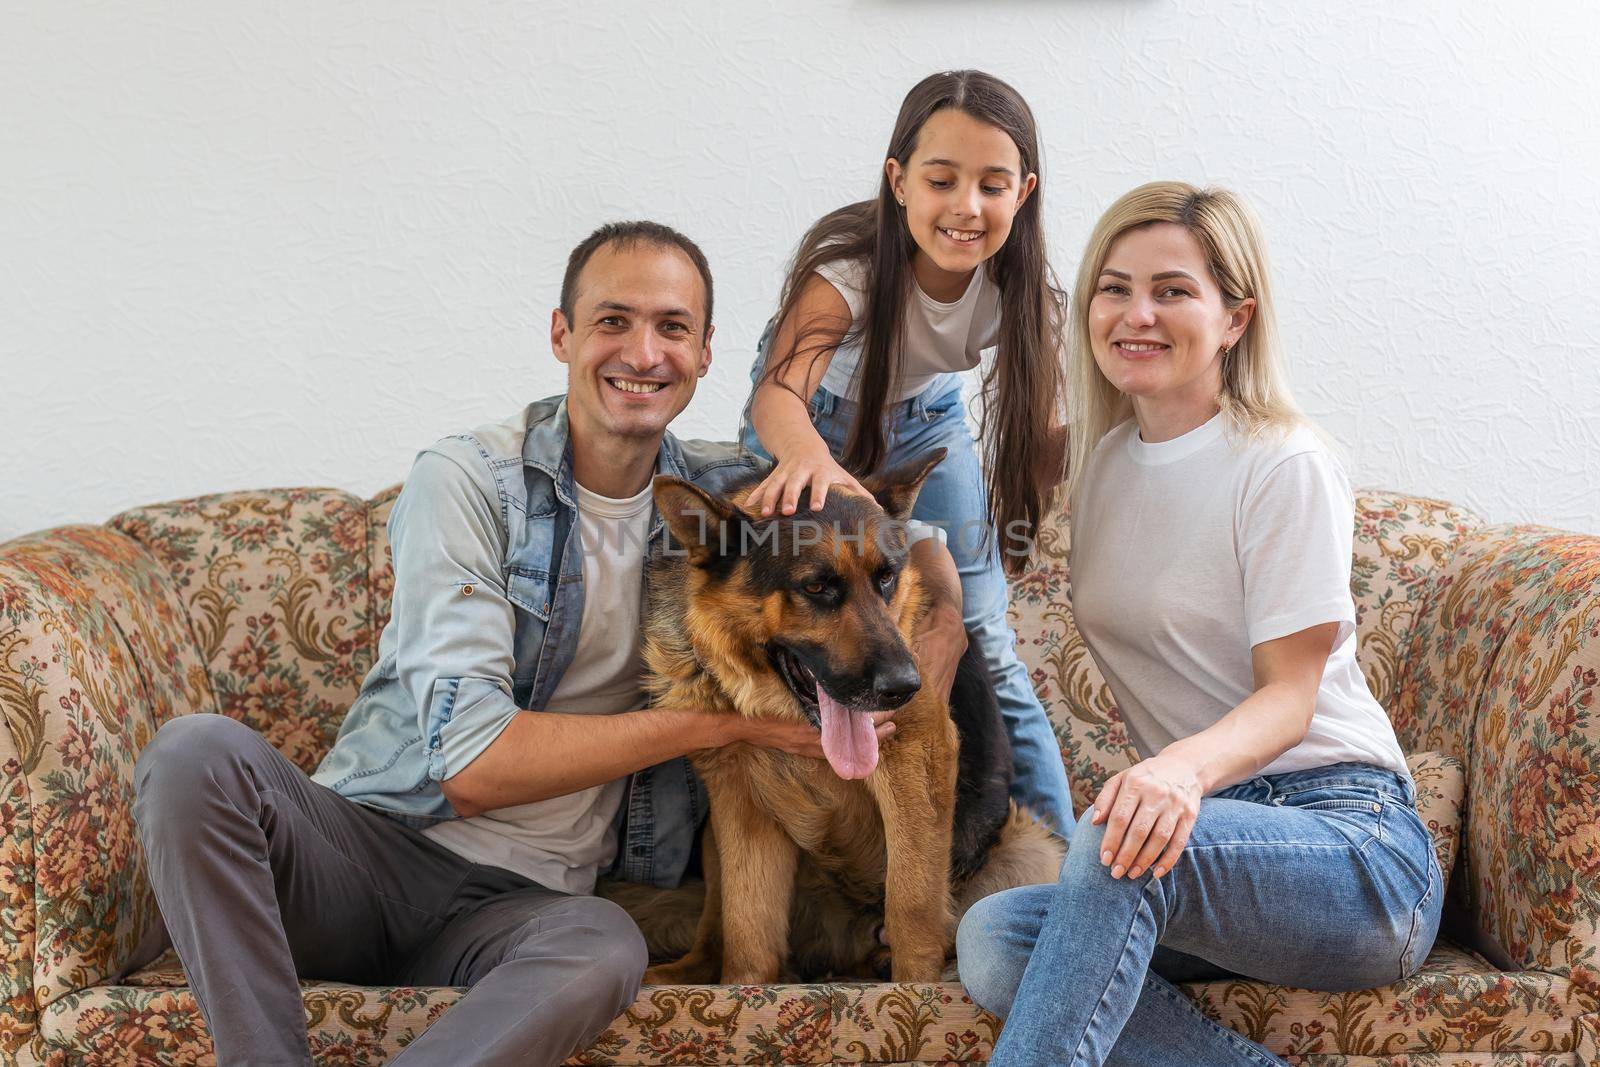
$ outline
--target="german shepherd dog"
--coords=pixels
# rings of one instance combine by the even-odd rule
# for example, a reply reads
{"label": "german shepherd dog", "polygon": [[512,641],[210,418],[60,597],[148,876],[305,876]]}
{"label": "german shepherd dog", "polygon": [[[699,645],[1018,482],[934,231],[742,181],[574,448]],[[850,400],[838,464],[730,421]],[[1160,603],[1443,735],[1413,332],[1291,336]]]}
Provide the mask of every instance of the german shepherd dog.
{"label": "german shepherd dog", "polygon": [[[948,699],[923,687],[907,641],[927,607],[928,593],[908,557],[905,527],[922,482],[944,455],[943,449],[868,483],[873,500],[835,488],[820,511],[762,518],[736,505],[758,478],[720,498],[678,478],[656,477],[654,502],[681,550],[658,552],[651,562],[644,651],[648,689],[658,705],[700,707],[759,720],[801,719],[819,728],[826,762],[741,743],[692,754],[711,798],[709,824],[701,843],[706,893],[691,949],[675,962],[650,969],[646,983],[771,983],[785,973],[800,978],[881,972],[886,940],[893,981],[931,981],[943,972],[960,914],[983,894],[1057,878],[1064,848],[1043,823],[1010,802],[1011,754],[988,675],[975,647],[968,647]],[[896,731],[880,747],[869,712],[894,707]]]}

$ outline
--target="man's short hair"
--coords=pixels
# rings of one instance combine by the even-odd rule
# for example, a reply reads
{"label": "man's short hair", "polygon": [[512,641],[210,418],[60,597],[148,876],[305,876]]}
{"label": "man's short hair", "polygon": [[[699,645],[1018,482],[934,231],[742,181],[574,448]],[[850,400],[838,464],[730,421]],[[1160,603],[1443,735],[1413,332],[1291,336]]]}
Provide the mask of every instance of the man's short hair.
{"label": "man's short hair", "polygon": [[574,248],[569,256],[561,287],[559,307],[569,326],[573,324],[575,291],[582,269],[599,250],[611,245],[626,247],[642,243],[662,248],[674,248],[684,253],[697,269],[703,283],[705,302],[702,338],[709,329],[712,321],[713,285],[709,265],[702,251],[692,240],[673,228],[653,221],[637,220],[608,223],[595,230]]}

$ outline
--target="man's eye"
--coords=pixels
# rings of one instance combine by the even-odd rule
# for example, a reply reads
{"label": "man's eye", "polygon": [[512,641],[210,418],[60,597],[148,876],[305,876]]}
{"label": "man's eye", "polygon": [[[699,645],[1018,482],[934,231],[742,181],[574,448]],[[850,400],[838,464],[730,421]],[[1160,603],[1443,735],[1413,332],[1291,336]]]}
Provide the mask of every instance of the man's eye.
{"label": "man's eye", "polygon": [[687,332],[687,328],[684,324],[676,322],[670,322],[665,324],[665,329],[676,332]]}
{"label": "man's eye", "polygon": [[614,326],[619,326],[623,325],[622,319],[618,316],[607,316],[600,320],[603,325]]}

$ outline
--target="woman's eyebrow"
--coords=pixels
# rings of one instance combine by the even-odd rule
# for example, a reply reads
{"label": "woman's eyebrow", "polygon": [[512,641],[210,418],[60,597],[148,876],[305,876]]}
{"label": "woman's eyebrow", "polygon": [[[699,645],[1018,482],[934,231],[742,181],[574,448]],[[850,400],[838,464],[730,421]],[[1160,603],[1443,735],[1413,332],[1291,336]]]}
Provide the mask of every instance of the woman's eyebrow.
{"label": "woman's eyebrow", "polygon": [[[1171,270],[1152,275],[1150,280],[1154,282],[1174,278],[1184,278],[1198,285],[1198,279],[1184,270]],[[1132,281],[1132,276],[1128,273],[1110,268],[1102,268],[1101,275],[1110,275],[1121,280]]]}

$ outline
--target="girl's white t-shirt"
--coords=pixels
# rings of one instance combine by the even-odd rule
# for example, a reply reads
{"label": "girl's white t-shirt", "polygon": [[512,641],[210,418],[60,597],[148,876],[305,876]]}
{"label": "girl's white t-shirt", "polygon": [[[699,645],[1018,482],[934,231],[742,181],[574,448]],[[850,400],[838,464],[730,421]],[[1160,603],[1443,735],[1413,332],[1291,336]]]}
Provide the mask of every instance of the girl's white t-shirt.
{"label": "girl's white t-shirt", "polygon": [[[912,297],[906,309],[900,380],[887,397],[891,403],[915,397],[941,375],[966,371],[979,365],[983,351],[997,344],[1000,320],[999,291],[983,266],[975,270],[963,295],[949,304],[932,299],[912,280]],[[818,269],[817,274],[832,284],[847,302],[853,325],[860,322],[865,303],[863,284],[865,265],[860,259],[829,262]],[[862,351],[858,339],[838,346],[820,383],[833,395],[856,400],[855,372]]]}
{"label": "girl's white t-shirt", "polygon": [[1071,602],[1076,623],[1115,697],[1136,749],[1146,757],[1215,723],[1255,691],[1251,648],[1326,622],[1340,624],[1322,678],[1308,735],[1260,772],[1271,774],[1357,761],[1407,774],[1404,757],[1385,711],[1371,693],[1356,662],[1355,613],[1350,587],[1355,502],[1344,471],[1315,434],[1303,426],[1278,439],[1241,442],[1220,413],[1205,424],[1173,440],[1152,444],[1142,441],[1133,418],[1109,432],[1091,456],[1071,523]]}

